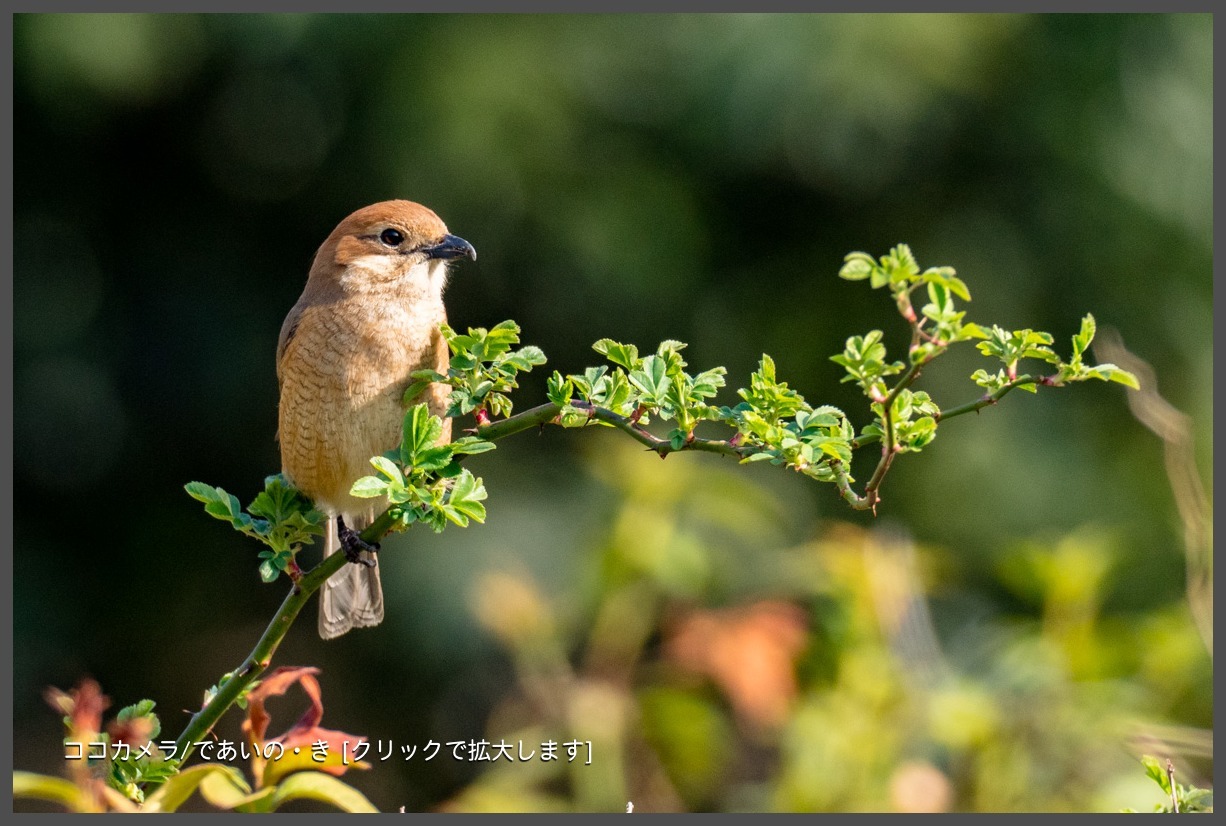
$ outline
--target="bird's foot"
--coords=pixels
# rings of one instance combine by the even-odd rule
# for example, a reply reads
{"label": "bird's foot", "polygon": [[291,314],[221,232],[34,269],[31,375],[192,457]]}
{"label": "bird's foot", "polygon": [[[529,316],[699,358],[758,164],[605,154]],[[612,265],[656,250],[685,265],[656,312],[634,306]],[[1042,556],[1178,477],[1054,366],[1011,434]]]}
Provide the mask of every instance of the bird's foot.
{"label": "bird's foot", "polygon": [[337,521],[338,536],[342,550],[347,560],[351,563],[358,564],[373,568],[377,564],[373,558],[361,556],[364,551],[372,555],[380,550],[380,545],[376,543],[368,543],[362,540],[359,533],[346,525],[342,517],[338,514]]}

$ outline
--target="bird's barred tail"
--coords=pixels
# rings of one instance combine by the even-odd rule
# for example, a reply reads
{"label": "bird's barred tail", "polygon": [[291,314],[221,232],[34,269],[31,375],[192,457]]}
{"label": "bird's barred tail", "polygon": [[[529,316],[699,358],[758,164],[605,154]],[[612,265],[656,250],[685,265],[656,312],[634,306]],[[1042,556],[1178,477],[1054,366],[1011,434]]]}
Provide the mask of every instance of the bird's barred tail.
{"label": "bird's barred tail", "polygon": [[[347,564],[325,582],[321,590],[318,630],[323,639],[335,638],[356,627],[377,626],[384,618],[384,605],[379,568],[353,564]],[[336,517],[332,516],[327,520],[323,553],[325,558],[341,550]],[[346,515],[346,525],[360,532],[373,521],[370,514]]]}

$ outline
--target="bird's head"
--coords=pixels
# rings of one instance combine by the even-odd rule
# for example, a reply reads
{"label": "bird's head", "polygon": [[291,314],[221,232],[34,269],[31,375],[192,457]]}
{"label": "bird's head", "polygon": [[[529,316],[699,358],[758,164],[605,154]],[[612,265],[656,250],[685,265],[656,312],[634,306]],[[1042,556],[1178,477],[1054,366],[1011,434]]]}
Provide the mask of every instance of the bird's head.
{"label": "bird's head", "polygon": [[447,262],[460,257],[476,258],[475,249],[466,240],[450,234],[442,220],[431,210],[419,204],[404,200],[392,200],[371,205],[358,210],[341,221],[317,252],[309,279],[321,288],[338,288],[346,293],[391,291],[412,297],[439,298],[445,282]]}

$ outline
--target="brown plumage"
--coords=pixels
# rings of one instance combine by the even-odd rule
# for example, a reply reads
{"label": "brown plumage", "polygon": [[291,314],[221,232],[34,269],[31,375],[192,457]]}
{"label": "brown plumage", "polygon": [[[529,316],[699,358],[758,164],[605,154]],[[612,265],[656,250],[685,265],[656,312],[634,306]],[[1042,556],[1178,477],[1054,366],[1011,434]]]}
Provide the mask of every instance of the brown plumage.
{"label": "brown plumage", "polygon": [[[369,459],[399,445],[404,407],[402,397],[416,369],[447,369],[448,351],[438,326],[446,320],[442,298],[448,259],[476,255],[470,244],[452,235],[434,212],[416,203],[398,200],[374,204],[352,213],[335,228],[317,252],[303,294],[284,320],[277,348],[277,372],[280,389],[279,428],[283,474],[330,516],[324,549],[325,556],[339,549],[335,516],[340,514],[349,527],[360,530],[387,502],[353,497],[348,494],[354,480],[373,473]],[[326,640],[353,628],[378,624],[384,615],[378,568],[350,564],[333,576],[322,589],[319,631]],[[426,401],[432,414],[444,415],[447,389],[433,384],[416,401]],[[450,440],[450,421],[444,418],[443,440]]]}

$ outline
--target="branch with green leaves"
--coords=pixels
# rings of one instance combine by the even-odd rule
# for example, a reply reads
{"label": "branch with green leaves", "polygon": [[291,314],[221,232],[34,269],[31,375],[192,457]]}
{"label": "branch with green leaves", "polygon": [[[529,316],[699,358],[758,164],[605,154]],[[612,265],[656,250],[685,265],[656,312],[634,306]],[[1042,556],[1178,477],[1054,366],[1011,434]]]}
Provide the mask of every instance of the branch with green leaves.
{"label": "branch with green leaves", "polygon": [[[852,508],[875,510],[884,478],[898,454],[919,452],[934,440],[940,422],[994,404],[1016,387],[1031,391],[1095,378],[1137,387],[1135,377],[1112,364],[1090,365],[1083,359],[1096,331],[1093,316],[1085,315],[1066,362],[1051,347],[1053,336],[1031,330],[1007,331],[995,325],[987,330],[966,320],[956,300],[970,301],[969,290],[951,267],[921,269],[907,245],[899,245],[877,260],[864,253],[848,254],[839,276],[849,280],[867,280],[872,288],[887,288],[911,335],[906,360],[889,360],[880,329],[848,338],[844,351],[832,358],[867,397],[872,418],[858,432],[844,411],[829,405],[814,406],[778,379],[775,361],[765,353],[735,407],[712,402],[725,383],[726,370],[720,366],[691,374],[682,354],[685,343],[664,340],[654,352],[641,356],[636,346],[602,338],[592,348],[609,362],[569,376],[555,371],[548,381],[548,403],[513,416],[506,393],[515,384],[515,372],[544,362],[539,348],[510,349],[518,343],[519,327],[509,320],[490,330],[471,329],[465,337],[444,329],[453,356],[447,374],[424,370],[416,378],[451,385],[453,402],[448,416],[473,412],[477,423],[471,434],[489,442],[535,426],[585,427],[592,424],[616,427],[663,457],[686,449],[734,456],[744,463],[765,461],[835,485]],[[984,392],[978,399],[943,411],[927,392],[911,389],[928,365],[954,344],[977,340],[980,352],[1003,363],[995,373],[979,369],[971,378]],[[856,492],[850,470],[853,453],[870,444],[880,444],[880,457],[861,493]],[[1038,361],[1055,367],[1053,373],[1019,373],[1020,362]],[[648,429],[653,419],[672,425],[661,434]],[[917,312],[912,299],[922,289],[928,300]],[[722,425],[727,436],[710,435]]]}
{"label": "branch with green leaves", "polygon": [[[848,338],[843,352],[831,357],[866,396],[869,419],[858,429],[846,412],[829,405],[812,405],[780,379],[774,359],[764,354],[734,406],[716,404],[727,373],[721,366],[692,373],[682,354],[687,345],[670,339],[643,355],[636,346],[601,338],[592,347],[607,363],[565,376],[556,370],[547,381],[547,401],[516,415],[511,397],[520,375],[547,361],[539,347],[520,347],[520,327],[511,321],[461,334],[444,325],[441,330],[451,354],[447,371],[419,370],[405,393],[406,412],[400,446],[370,460],[375,473],[353,482],[354,497],[385,498],[389,506],[360,536],[371,543],[420,523],[435,531],[485,520],[486,486],[461,463],[464,457],[493,450],[498,439],[550,424],[572,429],[599,425],[618,429],[663,458],[675,452],[694,451],[732,456],[742,463],[766,462],[833,485],[854,509],[876,511],[883,482],[898,455],[920,452],[934,440],[941,422],[995,404],[1013,389],[1038,390],[1096,378],[1138,387],[1135,377],[1112,364],[1090,365],[1083,359],[1096,331],[1093,316],[1085,315],[1066,362],[1052,348],[1053,336],[1043,332],[984,327],[967,321],[957,302],[970,300],[969,290],[951,267],[921,269],[908,246],[900,244],[880,259],[858,252],[847,255],[839,276],[888,291],[911,336],[905,359],[889,359],[881,329]],[[179,738],[178,765],[231,705],[242,699],[262,672],[307,599],[347,561],[336,553],[305,571],[297,563],[297,552],[320,534],[326,517],[281,476],[271,476],[245,513],[232,493],[196,481],[186,486],[187,492],[205,504],[206,512],[265,544],[258,571],[266,582],[286,574],[293,587],[245,663],[220,682]],[[970,377],[983,393],[969,402],[942,410],[926,391],[912,389],[930,364],[955,344],[975,340],[980,353],[1002,364],[993,372],[978,370]],[[474,424],[461,438],[439,445],[443,422],[415,400],[431,382],[450,387],[448,417],[473,416]],[[879,444],[876,466],[859,492],[850,469],[855,452]],[[1040,369],[1022,372],[1022,363],[1037,363]],[[928,298],[917,312],[916,294]]]}

